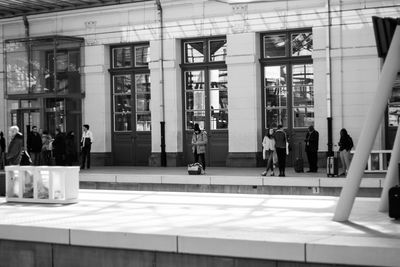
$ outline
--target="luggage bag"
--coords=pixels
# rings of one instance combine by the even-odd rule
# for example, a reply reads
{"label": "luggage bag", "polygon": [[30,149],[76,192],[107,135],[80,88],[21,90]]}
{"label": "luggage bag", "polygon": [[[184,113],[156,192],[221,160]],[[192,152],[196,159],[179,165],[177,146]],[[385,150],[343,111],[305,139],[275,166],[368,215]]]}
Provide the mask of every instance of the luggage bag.
{"label": "luggage bag", "polygon": [[201,164],[199,163],[192,163],[194,164],[189,164],[188,167],[188,174],[191,175],[200,175],[202,173],[202,169],[203,169]]}
{"label": "luggage bag", "polygon": [[338,162],[338,158],[335,154],[334,156],[328,156],[327,159],[327,176],[329,177],[333,177],[338,176],[339,169]]}
{"label": "luggage bag", "polygon": [[298,156],[295,160],[294,168],[295,172],[304,172],[304,162],[302,156],[302,150],[301,141],[299,144],[299,158]]}
{"label": "luggage bag", "polygon": [[[395,186],[389,189],[388,193],[389,209],[389,217],[392,218],[397,219],[395,220],[400,219],[400,186],[398,185]],[[399,184],[400,182],[400,171],[399,173]],[[400,169],[400,163],[399,165],[399,171]]]}

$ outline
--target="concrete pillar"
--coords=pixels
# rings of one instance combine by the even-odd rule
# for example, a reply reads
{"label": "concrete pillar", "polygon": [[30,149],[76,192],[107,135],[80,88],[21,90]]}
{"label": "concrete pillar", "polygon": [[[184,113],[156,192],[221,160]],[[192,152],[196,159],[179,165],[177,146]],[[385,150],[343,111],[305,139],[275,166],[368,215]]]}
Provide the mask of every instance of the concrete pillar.
{"label": "concrete pillar", "polygon": [[400,69],[400,27],[397,27],[391,43],[389,51],[384,65],[381,74],[374,99],[365,117],[366,119],[358,142],[356,151],[351,163],[347,177],[345,186],[343,188],[336,209],[333,220],[338,221],[347,221],[350,215],[351,210],[360,185],[366,164],[375,140],[376,135],[383,118],[384,112],[387,106],[387,102],[392,92],[392,87],[398,72]]}
{"label": "concrete pillar", "polygon": [[241,33],[227,35],[227,40],[228,54],[226,60],[228,72],[229,124],[229,153],[227,161],[227,166],[256,166],[258,151],[261,151],[262,136],[261,123],[261,87],[259,55],[259,35],[255,33]]}
{"label": "concrete pillar", "polygon": [[[165,107],[165,118],[167,166],[178,166],[182,164],[183,130],[182,122],[183,106],[182,99],[181,70],[179,64],[181,61],[180,44],[180,40],[174,39],[166,39],[164,42],[164,71]],[[160,166],[161,140],[160,126],[161,116],[161,101],[160,66],[159,62],[160,44],[159,40],[150,41],[151,61],[149,65],[151,76],[151,101],[152,123],[152,153],[149,166]]]}

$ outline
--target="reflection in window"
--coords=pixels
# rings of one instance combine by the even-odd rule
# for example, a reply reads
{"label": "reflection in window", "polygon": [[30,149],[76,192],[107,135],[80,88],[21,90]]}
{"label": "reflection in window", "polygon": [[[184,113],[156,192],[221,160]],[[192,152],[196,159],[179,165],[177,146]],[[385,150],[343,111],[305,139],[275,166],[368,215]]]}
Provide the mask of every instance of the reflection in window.
{"label": "reflection in window", "polygon": [[293,111],[293,115],[294,127],[307,127],[314,124],[314,79],[313,68],[311,64],[303,64],[299,65],[292,65],[292,83]]}
{"label": "reflection in window", "polygon": [[128,47],[122,47],[114,48],[112,49],[113,61],[113,68],[117,68],[130,67],[132,64],[132,58],[131,47],[127,46]]}
{"label": "reflection in window", "polygon": [[204,125],[205,117],[205,101],[204,78],[204,71],[184,71],[185,81],[185,93],[186,115],[187,129],[192,129],[194,124],[197,123]]}
{"label": "reflection in window", "polygon": [[291,45],[292,51],[291,55],[294,56],[308,56],[312,55],[313,47],[313,37],[311,32],[308,32],[304,33],[296,33],[291,35]]}
{"label": "reflection in window", "polygon": [[227,83],[227,69],[217,69],[215,70],[210,70],[209,76],[210,78],[210,116],[211,128],[212,130],[219,129],[228,129],[228,97],[227,88],[228,90]]}
{"label": "reflection in window", "polygon": [[150,61],[150,50],[149,46],[138,46],[136,47],[135,48],[135,66],[147,66]]}
{"label": "reflection in window", "polygon": [[150,88],[150,73],[144,74],[135,74],[136,104],[136,131],[151,131],[151,118],[150,103],[151,99]]}
{"label": "reflection in window", "polygon": [[284,34],[271,34],[264,36],[264,56],[265,58],[278,57],[282,57],[286,56],[286,52],[287,40],[286,34],[282,33]]}
{"label": "reflection in window", "polygon": [[115,131],[121,132],[130,131],[132,130],[131,121],[131,113],[123,112],[121,113],[116,113],[114,116],[115,124]]}
{"label": "reflection in window", "polygon": [[131,121],[130,121],[132,109],[131,98],[131,75],[114,75],[113,78],[113,82],[114,114],[114,127],[115,131],[131,131]]}
{"label": "reflection in window", "polygon": [[209,42],[210,56],[210,61],[225,61],[226,55],[226,39],[222,40],[214,40]]}
{"label": "reflection in window", "polygon": [[200,42],[189,42],[184,44],[185,54],[185,62],[188,63],[195,63],[204,62],[205,57],[204,56],[204,44],[201,40]]}
{"label": "reflection in window", "polygon": [[117,112],[131,112],[131,95],[118,95],[114,96],[114,111]]}
{"label": "reflection in window", "polygon": [[131,76],[129,75],[117,75],[115,76],[114,77],[114,94],[130,94],[131,92]]}
{"label": "reflection in window", "polygon": [[200,127],[200,129],[205,129],[205,111],[187,111],[186,114],[186,129],[189,130],[193,129],[195,123],[198,123]]}
{"label": "reflection in window", "polygon": [[280,66],[270,66],[264,67],[264,78],[265,76],[264,85],[265,100],[266,122],[266,127],[276,127],[281,124],[283,125],[287,125],[287,72],[285,64]]}

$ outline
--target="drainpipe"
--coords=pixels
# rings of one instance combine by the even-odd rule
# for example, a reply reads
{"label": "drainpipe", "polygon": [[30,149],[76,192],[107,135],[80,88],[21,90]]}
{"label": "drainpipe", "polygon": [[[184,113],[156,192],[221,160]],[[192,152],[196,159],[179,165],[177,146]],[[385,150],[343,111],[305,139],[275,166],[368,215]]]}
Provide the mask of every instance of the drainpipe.
{"label": "drainpipe", "polygon": [[333,156],[333,143],[332,130],[333,132],[332,125],[332,89],[331,66],[331,6],[330,8],[331,3],[330,0],[327,0],[326,6],[327,4],[328,23],[326,29],[326,86],[327,90],[326,94],[327,106],[327,122],[328,144],[327,142],[328,149],[327,156]]}
{"label": "drainpipe", "polygon": [[166,168],[167,164],[166,152],[165,135],[165,96],[164,73],[164,63],[163,65],[164,57],[164,36],[163,32],[164,27],[163,22],[163,11],[162,7],[161,2],[160,0],[156,0],[156,2],[159,18],[160,24],[159,28],[160,40],[160,56],[159,63],[160,75],[161,97],[161,102],[160,106],[161,116],[160,126],[161,134],[161,166]]}

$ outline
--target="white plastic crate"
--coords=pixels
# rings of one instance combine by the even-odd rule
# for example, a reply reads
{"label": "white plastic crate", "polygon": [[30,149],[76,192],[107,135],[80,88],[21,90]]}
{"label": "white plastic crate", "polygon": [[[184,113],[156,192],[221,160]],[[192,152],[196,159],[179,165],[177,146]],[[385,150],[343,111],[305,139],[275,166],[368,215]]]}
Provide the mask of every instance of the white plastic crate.
{"label": "white plastic crate", "polygon": [[79,181],[79,167],[75,166],[71,167],[55,166],[5,166],[6,180],[6,201],[11,202],[25,202],[48,203],[74,203],[78,202]]}

